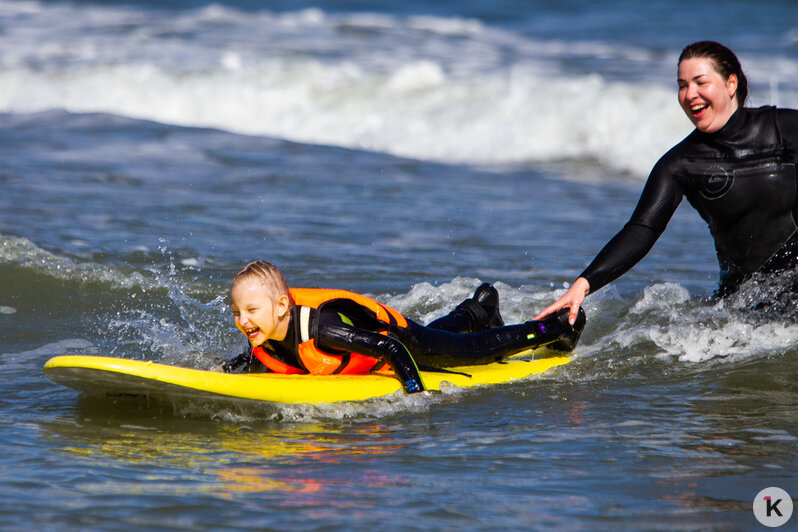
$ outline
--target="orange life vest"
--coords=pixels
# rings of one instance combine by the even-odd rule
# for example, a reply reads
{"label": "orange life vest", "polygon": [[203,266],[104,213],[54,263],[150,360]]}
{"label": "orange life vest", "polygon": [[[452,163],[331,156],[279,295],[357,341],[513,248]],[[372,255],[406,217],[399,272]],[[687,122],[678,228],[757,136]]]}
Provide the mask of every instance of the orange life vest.
{"label": "orange life vest", "polygon": [[407,320],[399,312],[368,297],[344,290],[313,288],[292,288],[289,292],[294,303],[298,308],[299,322],[295,327],[299,327],[300,339],[298,346],[299,359],[304,368],[297,368],[283,362],[272,356],[261,346],[253,348],[253,354],[267,367],[275,373],[288,374],[310,373],[316,375],[343,374],[365,374],[383,365],[383,361],[372,357],[356,353],[351,353],[344,355],[329,353],[318,348],[315,344],[315,339],[310,337],[309,323],[311,309],[319,309],[324,303],[337,299],[346,299],[351,300],[371,310],[379,320],[386,323],[386,331],[389,326],[407,327]]}

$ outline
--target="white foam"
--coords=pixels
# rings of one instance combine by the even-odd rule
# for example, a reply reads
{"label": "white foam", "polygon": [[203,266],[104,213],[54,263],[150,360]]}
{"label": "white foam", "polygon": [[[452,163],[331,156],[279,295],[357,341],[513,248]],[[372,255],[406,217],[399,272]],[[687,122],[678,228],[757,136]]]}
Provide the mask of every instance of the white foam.
{"label": "white foam", "polygon": [[631,312],[638,314],[644,314],[664,310],[668,312],[671,316],[675,316],[678,312],[677,306],[689,301],[690,297],[689,291],[685,288],[677,283],[662,283],[646,287],[643,291],[643,297],[632,307]]}
{"label": "white foam", "polygon": [[[436,286],[426,282],[416,284],[406,294],[390,295],[377,295],[375,298],[423,324],[428,323],[448,313],[463,300],[472,296],[476,288],[483,282],[492,282],[491,280],[481,280],[476,278],[456,277],[452,281]],[[501,314],[506,323],[518,323],[528,320],[543,307],[542,302],[551,300],[551,294],[536,287],[513,288],[501,281],[492,283],[499,293]]]}
{"label": "white foam", "polygon": [[789,325],[782,323],[769,323],[755,325],[734,321],[717,326],[708,326],[704,323],[680,324],[673,326],[666,330],[651,328],[650,336],[652,340],[669,355],[677,356],[680,361],[701,363],[719,357],[735,360],[750,357],[758,357],[783,353],[793,347],[798,339],[798,325]]}
{"label": "white foam", "polygon": [[[104,112],[184,126],[212,127],[239,133],[269,136],[300,142],[332,145],[382,152],[406,157],[452,163],[504,164],[592,157],[609,166],[644,174],[661,154],[690,130],[667,89],[605,83],[599,76],[546,80],[528,72],[515,71],[482,76],[478,79],[451,79],[441,64],[428,60],[404,64],[387,73],[368,72],[356,65],[327,65],[314,61],[274,62],[243,70],[240,57],[228,53],[219,59],[225,70],[178,73],[151,64],[95,65],[59,71],[6,70],[0,73],[0,112],[32,112],[61,108],[75,113]],[[650,117],[641,124],[638,117],[645,109]],[[625,112],[618,111],[618,101],[624,102]]]}
{"label": "white foam", "polygon": [[[190,12],[136,12],[119,7],[53,5],[32,3],[0,5],[10,21],[0,28],[0,112],[23,113],[56,108],[77,112],[103,112],[179,125],[213,127],[239,133],[269,136],[295,141],[371,150],[419,159],[472,164],[507,164],[585,158],[644,177],[658,157],[692,129],[677,105],[670,69],[673,63],[641,48],[593,42],[537,41],[460,18],[402,17],[372,14],[330,15],[316,9],[278,15],[267,12],[245,13],[218,5]],[[778,56],[766,61],[750,58],[752,75],[771,88],[765,97],[784,105],[798,105],[798,60]],[[596,72],[564,70],[570,58],[599,61],[615,60],[645,66],[629,72],[628,81],[613,81]],[[661,67],[661,77],[651,77],[652,65]],[[350,36],[368,33],[366,41]]]}
{"label": "white foam", "polygon": [[759,358],[782,354],[792,349],[798,340],[798,323],[780,320],[776,321],[759,320],[757,315],[728,308],[725,301],[712,304],[693,299],[684,287],[673,283],[663,283],[646,287],[641,298],[631,306],[629,317],[618,322],[616,331],[607,335],[601,340],[605,344],[615,344],[623,348],[640,349],[639,345],[652,344],[660,357],[669,358],[676,357],[680,362],[695,363],[705,363],[711,360],[733,362],[748,358]]}

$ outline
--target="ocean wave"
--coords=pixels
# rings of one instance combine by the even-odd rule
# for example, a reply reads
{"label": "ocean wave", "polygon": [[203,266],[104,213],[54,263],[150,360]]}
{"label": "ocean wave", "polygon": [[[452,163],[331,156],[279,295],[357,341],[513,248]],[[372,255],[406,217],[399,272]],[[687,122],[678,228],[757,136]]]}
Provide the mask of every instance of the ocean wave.
{"label": "ocean wave", "polygon": [[[594,296],[585,304],[589,316],[600,315],[602,331],[595,331],[590,335],[598,333],[598,341],[581,346],[579,357],[591,357],[621,359],[627,356],[638,358],[640,353],[647,353],[640,362],[647,366],[653,359],[674,360],[686,364],[685,370],[695,365],[701,366],[709,363],[730,364],[782,355],[793,350],[798,336],[798,323],[779,316],[751,310],[735,298],[717,301],[693,297],[685,287],[675,283],[661,283],[646,287],[631,300],[624,301],[618,310],[618,292],[605,293]],[[610,320],[614,314],[618,314],[613,324]]]}
{"label": "ocean wave", "polygon": [[[590,42],[538,41],[466,19],[365,14],[331,15],[316,9],[280,14],[265,12],[247,13],[219,6],[176,13],[134,11],[121,8],[15,3],[1,5],[9,19],[0,35],[0,111],[19,114],[59,108],[78,113],[102,112],[184,126],[211,127],[238,133],[267,136],[293,141],[368,150],[423,160],[480,165],[507,165],[575,159],[594,159],[606,167],[644,177],[659,156],[692,129],[676,103],[670,74],[674,58],[632,46]],[[766,95],[784,105],[798,102],[794,86],[798,62],[781,56],[768,63]],[[601,70],[606,65],[642,65],[628,70],[626,81]],[[569,66],[575,61],[589,66],[581,71]],[[651,76],[651,70],[660,70],[663,77]]]}
{"label": "ocean wave", "polygon": [[[749,358],[760,358],[791,351],[798,337],[798,323],[762,312],[747,310],[753,293],[767,296],[769,288],[761,283],[744,287],[741,297],[717,302],[692,296],[685,287],[674,283],[662,283],[644,287],[641,292],[623,297],[611,286],[584,302],[590,320],[575,356],[580,359],[625,357],[624,353],[646,353],[645,357],[672,357],[686,363],[703,363],[713,360],[737,361]],[[108,283],[119,292],[119,309],[107,318],[107,334],[140,351],[152,353],[168,362],[207,368],[239,344],[239,337],[233,332],[223,294],[227,286],[193,280],[193,271],[181,272],[172,265],[154,265],[147,271],[124,271],[110,266],[78,261],[46,251],[24,238],[4,236],[0,240],[0,262],[80,284],[99,282]],[[427,323],[445,314],[474,291],[486,279],[458,277],[438,286],[426,282],[416,283],[408,292],[396,294],[369,294],[421,323]],[[495,281],[501,300],[502,314],[507,324],[526,321],[565,291],[566,287],[553,289],[534,285],[515,287]],[[0,312],[9,316],[17,312],[15,307],[3,305]],[[140,297],[129,300],[132,287],[143,291]],[[214,294],[210,301],[201,301]]]}
{"label": "ocean wave", "polygon": [[32,271],[44,273],[56,279],[86,282],[105,282],[122,289],[128,289],[137,286],[146,289],[155,287],[154,283],[138,272],[125,273],[117,269],[95,263],[79,262],[68,257],[50,252],[38,246],[26,238],[0,235],[0,264],[10,264]]}
{"label": "ocean wave", "polygon": [[[102,112],[184,126],[211,127],[239,133],[274,137],[293,141],[375,151],[405,157],[449,163],[484,164],[507,164],[591,158],[608,166],[638,173],[646,172],[660,154],[690,131],[668,90],[604,82],[600,76],[544,81],[521,69],[477,79],[450,79],[441,65],[428,60],[407,64],[388,74],[366,72],[353,65],[343,67],[312,62],[264,65],[247,72],[198,72],[180,75],[149,64],[81,67],[55,72],[37,72],[19,69],[0,73],[0,111],[19,113],[61,108],[74,113]],[[642,112],[647,112],[649,120],[638,124]]]}

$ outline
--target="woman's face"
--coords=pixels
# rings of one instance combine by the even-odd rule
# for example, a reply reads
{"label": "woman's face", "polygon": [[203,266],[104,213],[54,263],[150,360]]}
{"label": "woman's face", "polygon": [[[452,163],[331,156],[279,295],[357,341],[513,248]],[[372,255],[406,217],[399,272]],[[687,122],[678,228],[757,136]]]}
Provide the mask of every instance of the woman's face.
{"label": "woman's face", "polygon": [[737,88],[737,76],[733,74],[727,80],[716,70],[714,62],[710,59],[704,58],[690,58],[682,61],[678,67],[678,100],[685,113],[699,131],[706,133],[712,133],[723,127],[731,116],[739,107],[735,93]]}

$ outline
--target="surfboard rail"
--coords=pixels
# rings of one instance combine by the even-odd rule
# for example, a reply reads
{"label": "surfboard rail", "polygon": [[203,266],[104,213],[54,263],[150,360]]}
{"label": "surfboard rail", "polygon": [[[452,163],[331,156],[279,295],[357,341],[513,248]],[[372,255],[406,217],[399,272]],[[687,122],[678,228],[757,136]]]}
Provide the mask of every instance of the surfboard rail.
{"label": "surfboard rail", "polygon": [[[278,403],[329,403],[366,400],[389,395],[402,390],[399,381],[389,376],[377,375],[285,375],[270,373],[236,374],[174,366],[154,362],[102,356],[80,355],[55,356],[46,362],[43,369],[45,376],[56,383],[88,394],[99,395],[135,395],[177,397],[217,398],[221,397]],[[421,376],[426,390],[439,390],[444,386],[468,387],[504,383],[542,373],[554,367],[568,363],[570,359],[564,355],[528,360],[515,359],[484,365],[447,368],[448,372],[421,371]]]}

